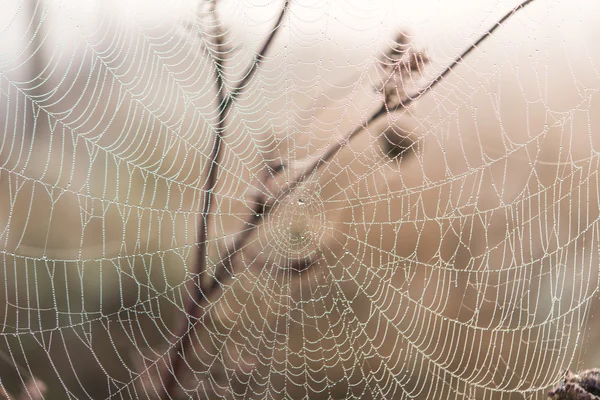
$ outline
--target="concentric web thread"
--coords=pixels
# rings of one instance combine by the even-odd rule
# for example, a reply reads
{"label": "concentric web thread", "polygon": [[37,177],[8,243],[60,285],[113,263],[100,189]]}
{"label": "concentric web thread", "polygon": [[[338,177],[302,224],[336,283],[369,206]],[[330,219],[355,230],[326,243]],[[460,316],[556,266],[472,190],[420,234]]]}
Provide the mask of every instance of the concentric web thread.
{"label": "concentric web thread", "polygon": [[11,0],[0,4],[0,318],[0,399],[542,399],[565,378],[565,372],[600,367],[598,297],[599,278],[600,62],[600,8],[593,0],[378,1],[137,1]]}

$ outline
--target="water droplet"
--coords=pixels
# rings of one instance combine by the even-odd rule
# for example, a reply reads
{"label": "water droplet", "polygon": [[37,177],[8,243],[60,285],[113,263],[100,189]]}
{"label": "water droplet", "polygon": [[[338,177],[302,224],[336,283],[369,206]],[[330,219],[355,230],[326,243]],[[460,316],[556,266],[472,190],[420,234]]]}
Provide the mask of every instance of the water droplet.
{"label": "water droplet", "polygon": [[300,198],[299,200],[298,198],[298,204],[300,205],[304,205],[305,201],[304,203],[304,199]]}
{"label": "water droplet", "polygon": [[46,260],[47,258],[46,254],[43,254],[42,257],[43,260]]}

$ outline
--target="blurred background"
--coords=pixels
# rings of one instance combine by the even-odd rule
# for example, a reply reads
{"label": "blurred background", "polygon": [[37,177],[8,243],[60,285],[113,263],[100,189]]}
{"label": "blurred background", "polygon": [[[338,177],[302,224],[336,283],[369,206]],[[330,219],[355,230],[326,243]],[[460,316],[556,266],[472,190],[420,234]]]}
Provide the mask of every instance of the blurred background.
{"label": "blurred background", "polygon": [[[332,398],[505,399],[544,398],[566,370],[598,367],[598,198],[600,7],[596,1],[537,0],[508,20],[429,92],[403,111],[386,115],[371,124],[288,197],[277,199],[270,215],[240,251],[235,280],[223,283],[222,295],[208,301],[206,318],[194,326],[194,351],[186,355],[187,368],[175,395],[184,398]],[[211,280],[225,245],[245,228],[265,165],[285,164],[274,185],[281,187],[382,105],[380,61],[402,31],[409,37],[409,47],[425,53],[430,60],[419,75],[401,84],[400,93],[423,87],[516,5],[518,1],[291,1],[281,28],[259,70],[227,114],[208,239],[207,269],[199,278],[195,273],[198,224],[218,116],[214,59],[224,59],[223,75],[227,93],[237,85],[277,20],[283,1],[217,1],[215,15],[200,1],[140,1],[10,0],[0,3],[0,264],[0,383],[14,398],[156,398],[163,382],[156,374],[186,314],[190,282]],[[314,266],[300,275],[288,272],[291,260],[310,255]],[[390,157],[390,134],[406,139],[397,157]],[[211,46],[217,27],[226,43],[217,53]]]}

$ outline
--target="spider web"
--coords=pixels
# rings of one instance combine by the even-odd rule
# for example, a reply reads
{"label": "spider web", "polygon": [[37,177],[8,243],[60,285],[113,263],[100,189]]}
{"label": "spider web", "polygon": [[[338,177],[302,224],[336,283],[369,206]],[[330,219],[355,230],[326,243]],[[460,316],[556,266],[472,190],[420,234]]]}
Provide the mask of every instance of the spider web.
{"label": "spider web", "polygon": [[[541,399],[563,378],[565,370],[598,367],[598,270],[600,102],[598,5],[593,1],[539,0],[516,12],[427,92],[405,108],[365,123],[387,100],[384,87],[401,97],[418,92],[519,2],[513,1],[291,1],[278,25],[284,1],[125,1],[9,0],[0,5],[0,121],[4,131],[0,143],[0,322],[0,395],[10,399],[171,398]],[[383,63],[397,48],[423,53],[428,60],[417,73],[390,77]],[[200,229],[205,229],[207,250],[198,263]],[[265,56],[258,51],[275,28],[277,33]],[[257,211],[257,199],[270,199],[269,208]],[[216,186],[205,190],[214,167]],[[364,127],[349,141],[346,135],[358,126]],[[171,357],[181,341],[191,344]],[[216,163],[210,157],[216,142],[219,147]],[[201,225],[205,199],[211,206]],[[260,59],[255,75],[247,72]]]}

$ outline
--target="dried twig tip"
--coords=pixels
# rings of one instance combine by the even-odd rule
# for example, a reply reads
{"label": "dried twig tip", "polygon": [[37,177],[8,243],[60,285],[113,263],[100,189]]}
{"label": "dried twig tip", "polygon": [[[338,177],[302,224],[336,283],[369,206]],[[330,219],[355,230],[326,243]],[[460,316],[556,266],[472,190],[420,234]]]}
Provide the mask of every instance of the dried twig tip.
{"label": "dried twig tip", "polygon": [[382,76],[382,80],[381,87],[376,89],[383,94],[385,98],[385,104],[388,109],[392,109],[398,106],[402,100],[406,97],[406,84],[405,80],[414,74],[421,75],[423,66],[430,61],[422,51],[418,51],[413,48],[411,40],[404,32],[400,32],[396,38],[393,45],[380,57],[379,62],[380,72]]}

